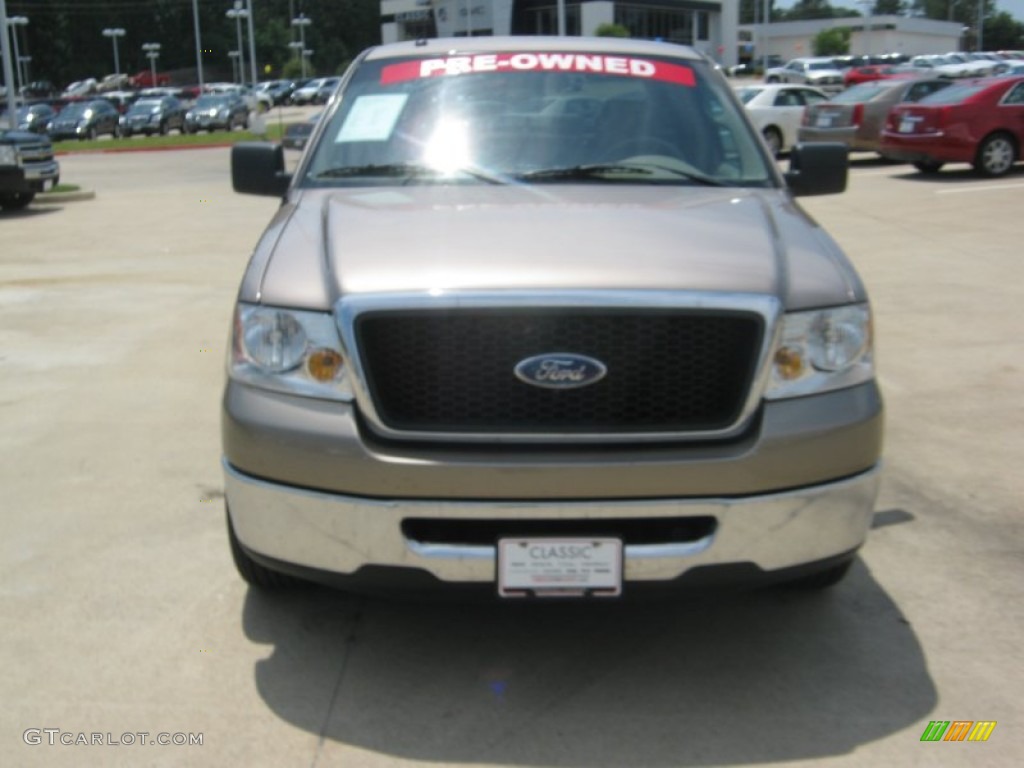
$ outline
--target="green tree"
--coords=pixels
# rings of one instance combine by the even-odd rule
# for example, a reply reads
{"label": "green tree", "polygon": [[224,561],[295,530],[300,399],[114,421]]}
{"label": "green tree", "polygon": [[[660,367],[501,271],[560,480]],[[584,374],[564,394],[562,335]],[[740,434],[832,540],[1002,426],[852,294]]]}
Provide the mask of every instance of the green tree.
{"label": "green tree", "polygon": [[999,12],[985,21],[984,36],[985,47],[990,50],[1017,50],[1024,49],[1024,24],[1018,21],[1007,12]]}
{"label": "green tree", "polygon": [[601,37],[610,37],[629,38],[630,34],[629,29],[623,25],[612,23],[602,23],[596,28],[595,35]]}
{"label": "green tree", "polygon": [[281,78],[283,79],[296,80],[302,78],[302,61],[296,57],[290,59],[283,64],[281,68]]}
{"label": "green tree", "polygon": [[848,54],[850,47],[851,29],[843,27],[835,27],[822,30],[813,38],[812,47],[815,56],[836,56]]}
{"label": "green tree", "polygon": [[862,15],[857,10],[843,7],[834,7],[826,0],[799,0],[790,10],[780,9],[772,14],[772,21],[788,21],[811,20],[834,18],[855,17]]}

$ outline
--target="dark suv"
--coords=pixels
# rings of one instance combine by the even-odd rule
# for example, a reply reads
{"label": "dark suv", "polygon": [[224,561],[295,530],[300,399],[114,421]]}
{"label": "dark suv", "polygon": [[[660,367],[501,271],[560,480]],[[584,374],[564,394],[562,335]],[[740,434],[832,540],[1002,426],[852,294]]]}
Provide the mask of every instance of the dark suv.
{"label": "dark suv", "polygon": [[71,138],[82,139],[94,139],[103,134],[119,135],[119,113],[108,101],[100,99],[85,101],[73,102],[64,107],[52,120],[48,129],[50,137],[55,140]]}
{"label": "dark suv", "polygon": [[120,131],[122,136],[129,137],[135,133],[143,133],[147,135],[158,133],[164,135],[175,129],[184,134],[186,108],[178,99],[169,96],[161,98],[144,98],[132,104],[120,119]]}
{"label": "dark suv", "polygon": [[0,128],[0,209],[15,210],[26,207],[38,193],[58,184],[60,169],[54,157],[51,143],[48,138],[26,131],[10,131]]}

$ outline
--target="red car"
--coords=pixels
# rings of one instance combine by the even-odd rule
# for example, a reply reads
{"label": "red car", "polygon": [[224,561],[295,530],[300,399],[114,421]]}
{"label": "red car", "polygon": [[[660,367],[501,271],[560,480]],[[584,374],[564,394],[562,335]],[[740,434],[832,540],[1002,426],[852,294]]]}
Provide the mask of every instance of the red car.
{"label": "red car", "polygon": [[852,67],[844,73],[844,83],[847,88],[860,83],[895,77],[910,77],[916,74],[904,68],[902,69],[895,65],[865,65]]}
{"label": "red car", "polygon": [[154,81],[153,73],[149,70],[141,70],[133,76],[128,79],[133,88],[141,89],[153,87],[171,86],[171,75],[164,73],[157,73]]}
{"label": "red car", "polygon": [[923,173],[936,173],[948,162],[964,162],[972,164],[979,175],[991,177],[1005,175],[1021,157],[1021,148],[1024,144],[1024,76],[988,78],[958,82],[913,104],[905,103],[894,106],[890,112],[882,136],[880,152],[884,157],[911,162]]}

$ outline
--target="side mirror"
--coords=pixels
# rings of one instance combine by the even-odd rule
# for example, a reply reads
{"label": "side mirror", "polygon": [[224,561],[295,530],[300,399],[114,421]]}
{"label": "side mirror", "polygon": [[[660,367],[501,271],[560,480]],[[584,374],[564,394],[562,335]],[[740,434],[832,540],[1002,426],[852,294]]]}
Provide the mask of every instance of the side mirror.
{"label": "side mirror", "polygon": [[265,142],[241,142],[233,146],[231,156],[232,185],[235,191],[240,193],[280,197],[284,195],[291,182],[291,175],[285,172],[284,154],[281,145]]}
{"label": "side mirror", "polygon": [[839,193],[845,191],[847,185],[848,167],[848,146],[842,143],[806,143],[797,145],[791,150],[789,171],[784,174],[787,184],[795,196],[807,196]]}

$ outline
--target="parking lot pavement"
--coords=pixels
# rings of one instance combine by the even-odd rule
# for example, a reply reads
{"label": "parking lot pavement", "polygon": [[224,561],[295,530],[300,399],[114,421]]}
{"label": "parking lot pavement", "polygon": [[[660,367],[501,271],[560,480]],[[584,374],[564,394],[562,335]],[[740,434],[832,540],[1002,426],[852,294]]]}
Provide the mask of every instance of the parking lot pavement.
{"label": "parking lot pavement", "polygon": [[[1020,203],[1024,172],[987,182],[957,168],[927,179],[902,166],[855,160],[849,192],[803,203],[852,256],[873,295],[879,362],[888,411],[887,472],[872,535],[850,577],[829,595],[772,591],[692,597],[666,604],[493,606],[387,602],[319,590],[268,596],[247,589],[232,570],[224,531],[219,457],[218,402],[230,310],[244,261],[277,202],[231,193],[225,149],[68,157],[61,177],[97,191],[95,201],[0,215],[0,505],[0,656],[6,663],[0,686],[0,765],[394,766],[411,764],[594,767],[699,765],[1018,766],[1024,740],[1024,687],[1018,649],[1024,576],[1020,517],[1024,372],[1019,332],[1024,295]],[[990,720],[999,723],[987,743],[921,743],[931,720]],[[202,745],[149,745],[161,734],[201,735]]]}

